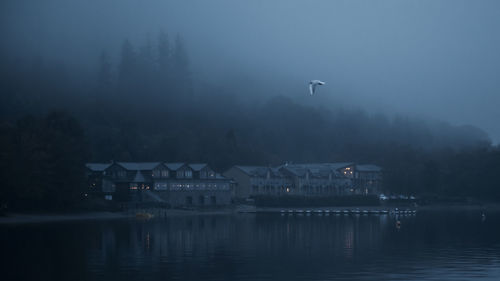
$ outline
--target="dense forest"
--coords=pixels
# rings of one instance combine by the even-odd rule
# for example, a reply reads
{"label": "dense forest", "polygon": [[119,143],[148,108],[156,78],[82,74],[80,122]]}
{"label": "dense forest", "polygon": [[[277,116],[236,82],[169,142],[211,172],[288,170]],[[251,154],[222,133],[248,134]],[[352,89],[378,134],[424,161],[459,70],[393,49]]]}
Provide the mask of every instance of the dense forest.
{"label": "dense forest", "polygon": [[82,193],[84,162],[134,161],[207,162],[221,172],[234,164],[275,165],[285,162],[329,162],[350,161],[379,164],[384,167],[385,187],[389,192],[411,194],[477,198],[487,200],[500,200],[500,190],[496,187],[500,179],[500,151],[480,129],[469,126],[453,126],[444,122],[421,120],[400,115],[374,114],[351,107],[335,107],[306,105],[286,95],[286,88],[280,93],[266,94],[266,87],[258,83],[248,84],[234,81],[228,85],[218,85],[197,81],[190,63],[188,49],[181,36],[170,37],[162,31],[155,40],[149,40],[137,47],[127,40],[123,41],[119,54],[103,51],[96,61],[95,71],[88,72],[77,67],[36,57],[14,58],[2,55],[0,69],[1,110],[0,115],[1,172],[4,182],[0,190],[1,202],[50,200],[51,204],[71,205]]}

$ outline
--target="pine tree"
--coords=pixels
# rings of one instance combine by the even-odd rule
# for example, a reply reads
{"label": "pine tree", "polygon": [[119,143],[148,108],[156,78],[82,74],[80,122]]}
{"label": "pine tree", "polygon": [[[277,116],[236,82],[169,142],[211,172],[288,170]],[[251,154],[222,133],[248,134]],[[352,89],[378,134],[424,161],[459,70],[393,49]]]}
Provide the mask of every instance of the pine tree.
{"label": "pine tree", "polygon": [[182,81],[182,83],[175,83],[175,85],[179,85],[174,89],[176,93],[182,94],[183,100],[190,99],[192,94],[192,87],[191,74],[189,68],[189,60],[185,45],[182,37],[178,34],[175,41],[175,46],[172,59],[173,69],[173,75],[174,81]]}
{"label": "pine tree", "polygon": [[159,35],[158,42],[158,60],[159,70],[163,78],[166,78],[169,73],[171,65],[171,53],[169,39],[167,34],[163,31],[161,31]]}
{"label": "pine tree", "polygon": [[110,88],[112,81],[112,74],[111,67],[112,67],[109,55],[108,55],[107,51],[103,50],[99,58],[99,70],[98,85],[100,90],[107,90]]}
{"label": "pine tree", "polygon": [[131,43],[127,39],[122,43],[121,53],[121,57],[119,69],[119,78],[121,83],[134,81],[134,76],[137,66],[137,61],[136,54]]}

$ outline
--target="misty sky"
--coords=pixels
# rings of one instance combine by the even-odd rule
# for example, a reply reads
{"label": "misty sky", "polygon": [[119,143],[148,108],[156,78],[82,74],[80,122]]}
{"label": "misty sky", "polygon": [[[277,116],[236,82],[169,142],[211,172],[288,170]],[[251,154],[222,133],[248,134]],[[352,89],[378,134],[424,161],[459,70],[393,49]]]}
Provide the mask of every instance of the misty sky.
{"label": "misty sky", "polygon": [[[3,52],[14,56],[37,55],[86,68],[94,67],[99,53],[104,49],[110,50],[117,59],[119,47],[124,38],[128,38],[138,46],[149,37],[153,42],[161,28],[173,35],[178,32],[185,38],[190,54],[195,76],[198,80],[219,83],[226,77],[233,77],[236,73],[250,80],[274,83],[269,95],[281,94],[295,96],[299,100],[308,98],[306,81],[320,78],[329,84],[320,89],[319,94],[335,96],[339,100],[376,112],[398,113],[443,120],[456,124],[471,124],[486,130],[495,142],[500,142],[500,109],[500,1],[462,0],[368,1],[304,1],[284,0],[220,1],[216,0],[182,1],[97,0],[93,1],[55,0],[3,0],[0,5],[0,28]],[[281,83],[286,91],[280,92]]]}

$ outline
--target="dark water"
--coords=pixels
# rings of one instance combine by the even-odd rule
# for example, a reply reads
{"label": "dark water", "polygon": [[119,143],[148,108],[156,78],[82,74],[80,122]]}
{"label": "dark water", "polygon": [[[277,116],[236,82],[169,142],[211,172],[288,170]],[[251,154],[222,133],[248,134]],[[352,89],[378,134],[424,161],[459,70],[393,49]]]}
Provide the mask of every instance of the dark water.
{"label": "dark water", "polygon": [[400,217],[401,229],[396,229],[394,216],[334,216],[231,215],[180,217],[147,221],[127,220],[29,225],[0,225],[1,251],[1,280],[260,280],[500,280],[500,212],[487,213],[486,221],[482,221],[479,211],[421,211],[415,216]]}

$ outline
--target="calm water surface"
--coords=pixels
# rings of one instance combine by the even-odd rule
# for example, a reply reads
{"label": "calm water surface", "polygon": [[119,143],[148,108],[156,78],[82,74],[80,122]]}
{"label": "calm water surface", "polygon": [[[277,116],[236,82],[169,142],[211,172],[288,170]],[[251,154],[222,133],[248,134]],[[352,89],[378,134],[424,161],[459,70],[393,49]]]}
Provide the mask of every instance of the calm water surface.
{"label": "calm water surface", "polygon": [[396,217],[388,215],[329,216],[247,215],[232,215],[177,217],[147,221],[127,220],[19,225],[0,225],[1,251],[1,280],[237,280],[500,280],[500,212],[489,212],[484,222],[478,211],[420,211],[417,215],[399,217],[401,224],[400,230],[395,227]]}

